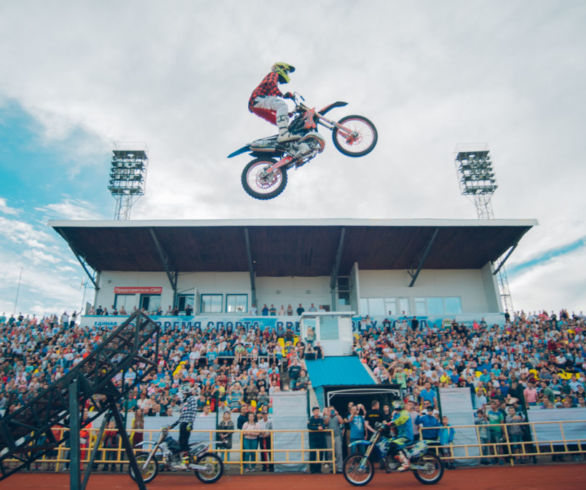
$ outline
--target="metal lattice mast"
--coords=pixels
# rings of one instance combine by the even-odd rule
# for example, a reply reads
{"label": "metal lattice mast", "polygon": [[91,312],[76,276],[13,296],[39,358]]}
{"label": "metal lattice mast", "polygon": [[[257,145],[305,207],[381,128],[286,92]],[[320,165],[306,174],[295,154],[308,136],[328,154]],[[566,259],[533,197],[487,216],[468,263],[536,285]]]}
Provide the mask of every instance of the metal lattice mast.
{"label": "metal lattice mast", "polygon": [[[458,151],[456,157],[455,162],[457,169],[461,193],[465,196],[472,198],[476,209],[478,219],[495,219],[491,200],[494,193],[498,187],[496,181],[489,150],[485,145],[475,145],[474,148]],[[499,289],[502,305],[506,311],[512,313],[514,310],[505,267],[501,267],[497,275]]]}
{"label": "metal lattice mast", "polygon": [[122,149],[117,146],[113,151],[110,174],[110,178],[108,188],[115,200],[115,209],[114,218],[117,220],[129,220],[132,208],[136,201],[144,194],[148,164],[148,157],[145,148],[139,149],[135,149],[140,145],[133,145],[134,149]]}

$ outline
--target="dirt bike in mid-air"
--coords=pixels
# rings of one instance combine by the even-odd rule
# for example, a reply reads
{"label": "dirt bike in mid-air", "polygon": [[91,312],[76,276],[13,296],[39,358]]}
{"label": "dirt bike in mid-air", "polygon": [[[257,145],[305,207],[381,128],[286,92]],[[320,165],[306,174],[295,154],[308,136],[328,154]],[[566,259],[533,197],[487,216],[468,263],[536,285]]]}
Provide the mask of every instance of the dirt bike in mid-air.
{"label": "dirt bike in mid-air", "polygon": [[305,105],[303,97],[295,92],[291,97],[295,104],[294,117],[289,126],[289,132],[295,135],[299,135],[300,139],[283,143],[277,142],[277,135],[256,140],[228,155],[228,159],[246,152],[255,158],[246,165],[242,173],[241,181],[245,191],[252,197],[263,200],[271,199],[282,193],[287,183],[287,170],[300,167],[311,160],[325,149],[325,140],[317,133],[317,126],[320,125],[332,131],[333,145],[342,153],[351,157],[361,157],[371,152],[377,143],[378,136],[376,128],[373,123],[363,116],[355,115],[345,116],[336,122],[324,116],[333,108],[347,106],[346,102],[335,102],[318,111]]}
{"label": "dirt bike in mid-air", "polygon": [[[169,435],[169,429],[165,426],[161,431],[159,439],[155,442],[149,441],[144,441],[135,446],[137,464],[144,482],[148,483],[154,479],[160,470],[175,471],[193,470],[197,478],[204,483],[214,483],[223,475],[223,464],[219,456],[209,451],[209,445],[201,442],[189,444],[188,460],[184,466],[181,459],[179,443]],[[129,467],[129,475],[136,480],[132,467]]]}

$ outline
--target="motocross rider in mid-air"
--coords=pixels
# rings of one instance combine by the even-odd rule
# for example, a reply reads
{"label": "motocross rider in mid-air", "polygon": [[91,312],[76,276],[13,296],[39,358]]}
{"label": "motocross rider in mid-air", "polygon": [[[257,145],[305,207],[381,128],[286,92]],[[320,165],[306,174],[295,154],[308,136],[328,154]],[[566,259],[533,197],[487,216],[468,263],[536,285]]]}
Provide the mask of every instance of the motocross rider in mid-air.
{"label": "motocross rider in mid-air", "polygon": [[249,110],[265,120],[277,125],[278,129],[278,134],[277,143],[285,143],[299,139],[299,136],[291,134],[288,130],[289,121],[288,108],[287,103],[282,99],[292,97],[288,91],[284,96],[278,87],[279,83],[284,84],[290,81],[289,73],[295,72],[295,67],[289,64],[282,62],[277,62],[272,67],[270,73],[266,75],[254,91],[253,91],[249,100]]}
{"label": "motocross rider in mid-air", "polygon": [[409,413],[405,408],[403,400],[395,400],[392,405],[394,410],[390,425],[396,427],[397,434],[389,441],[389,454],[397,459],[401,462],[401,466],[398,469],[398,471],[405,471],[411,466],[408,458],[403,451],[404,448],[413,442],[414,436],[413,431],[413,427]]}

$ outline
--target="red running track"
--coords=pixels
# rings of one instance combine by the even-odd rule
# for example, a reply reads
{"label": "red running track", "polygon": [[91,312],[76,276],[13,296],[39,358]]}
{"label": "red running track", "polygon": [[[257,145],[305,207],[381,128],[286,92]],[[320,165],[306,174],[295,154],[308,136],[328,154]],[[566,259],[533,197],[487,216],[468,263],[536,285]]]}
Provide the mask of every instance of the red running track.
{"label": "red running track", "polygon": [[[536,489],[586,490],[586,464],[562,464],[564,465],[500,467],[448,470],[441,481],[434,487],[455,490],[480,490],[503,489],[523,490]],[[216,483],[208,486],[203,484],[193,475],[160,475],[152,482],[147,485],[148,489],[161,489],[184,490],[204,487],[210,490],[242,490],[250,488],[256,490],[273,490],[277,487],[282,490],[304,490],[313,489],[326,490],[354,488],[344,480],[343,475],[315,475],[294,473],[296,474],[252,474],[240,476],[225,475]],[[69,475],[50,473],[18,473],[0,482],[0,489],[21,490],[21,489],[64,490],[69,489]],[[377,472],[365,489],[414,488],[426,488],[416,480],[412,474],[389,474]],[[90,477],[88,490],[129,490],[137,487],[127,475],[115,475],[95,474]]]}

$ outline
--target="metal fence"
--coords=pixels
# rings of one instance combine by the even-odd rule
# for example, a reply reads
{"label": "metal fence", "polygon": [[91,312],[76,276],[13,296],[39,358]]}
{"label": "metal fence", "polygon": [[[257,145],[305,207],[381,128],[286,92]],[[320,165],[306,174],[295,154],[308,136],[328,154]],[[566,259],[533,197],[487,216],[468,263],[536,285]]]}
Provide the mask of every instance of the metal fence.
{"label": "metal fence", "polygon": [[[467,460],[478,463],[487,461],[492,462],[503,460],[513,465],[523,459],[530,458],[534,461],[543,456],[586,455],[586,431],[574,430],[586,424],[586,420],[570,421],[540,422],[523,422],[512,424],[492,424],[452,426],[456,433],[460,430],[474,430],[478,442],[470,444],[458,444],[440,445],[438,441],[426,440],[431,448],[447,463]],[[327,464],[335,473],[335,443],[333,431],[325,430],[327,448],[310,448],[308,442],[309,430],[270,430],[270,448],[245,449],[242,441],[243,433],[238,430],[231,431],[222,429],[221,431],[209,430],[192,431],[192,436],[198,440],[208,442],[211,450],[217,453],[223,460],[225,465],[237,466],[242,474],[246,464],[263,465],[288,465]],[[30,470],[61,471],[67,470],[69,463],[69,448],[63,444],[31,465]],[[118,436],[117,447],[99,447],[97,457],[93,464],[111,466],[113,472],[118,465],[121,472],[127,463],[121,441]],[[91,453],[97,442],[98,429],[88,429],[89,437],[86,443],[82,443],[82,463],[88,463]],[[155,444],[160,434],[160,430],[150,430],[138,431],[130,430],[129,435],[135,443],[139,432],[144,442]],[[232,449],[223,448],[217,444],[217,432],[227,433],[231,432],[235,435]],[[285,437],[294,442],[290,448],[275,448],[275,440],[280,437]],[[543,428],[547,428],[550,435],[555,432],[559,437],[542,438]],[[253,461],[245,461],[244,453],[253,453]],[[574,433],[568,438],[567,433]],[[422,430],[435,429],[427,427]],[[578,431],[580,437],[575,437]],[[520,430],[514,431],[517,426]]]}

